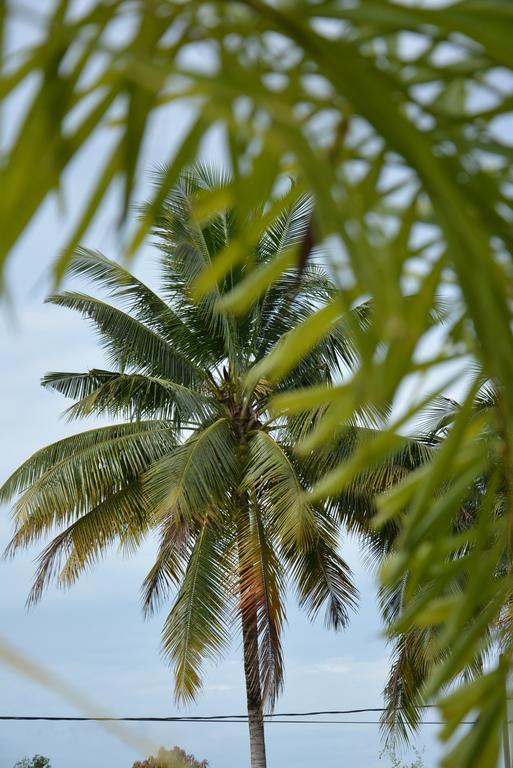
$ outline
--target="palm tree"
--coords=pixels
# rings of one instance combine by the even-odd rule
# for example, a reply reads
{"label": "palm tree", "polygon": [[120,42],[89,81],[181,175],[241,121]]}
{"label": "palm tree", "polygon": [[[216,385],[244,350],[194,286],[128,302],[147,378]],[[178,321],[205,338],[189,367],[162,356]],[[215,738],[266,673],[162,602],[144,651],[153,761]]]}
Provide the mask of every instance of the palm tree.
{"label": "palm tree", "polygon": [[[284,595],[287,576],[293,581],[301,604],[313,616],[326,604],[331,627],[344,627],[357,595],[347,565],[338,553],[337,524],[328,506],[310,506],[304,499],[305,480],[291,447],[293,436],[285,420],[273,419],[268,407],[272,387],[262,380],[249,392],[245,384],[247,373],[281,337],[331,296],[333,288],[321,267],[309,266],[297,292],[293,270],[286,273],[245,316],[236,318],[220,313],[216,301],[245,276],[246,267],[235,270],[207,297],[195,304],[190,295],[195,278],[229,242],[237,225],[229,211],[216,216],[201,228],[192,215],[191,198],[199,189],[220,183],[205,167],[185,176],[163,205],[156,232],[159,247],[162,296],[158,295],[122,267],[97,252],[78,250],[68,274],[89,278],[120,306],[73,290],[49,297],[51,303],[74,309],[94,323],[113,369],[74,373],[49,373],[41,383],[75,400],[68,412],[70,418],[106,415],[125,418],[124,422],[79,433],[39,450],[10,477],[0,491],[3,501],[20,494],[15,506],[15,532],[9,550],[12,554],[57,527],[63,530],[42,551],[29,601],[36,601],[53,577],[62,585],[70,585],[117,540],[125,549],[134,549],[151,529],[159,531],[160,545],[156,561],[144,583],[144,608],[150,613],[174,590],[174,599],[163,629],[162,650],[174,667],[176,696],[180,700],[192,700],[200,687],[203,660],[221,654],[237,621],[242,631],[252,768],[265,766],[263,704],[272,706],[284,680],[281,635],[285,616]],[[276,390],[330,382],[352,358],[351,348],[338,325]],[[268,228],[253,256],[260,264],[268,261],[303,238],[310,218],[309,201],[303,200]]]}
{"label": "palm tree", "polygon": [[[222,183],[213,171],[202,167],[184,176],[163,205],[155,233],[160,254],[160,296],[120,265],[91,250],[77,250],[68,274],[92,280],[114,303],[73,290],[50,296],[51,303],[78,311],[95,325],[112,369],[46,374],[41,383],[75,401],[67,412],[70,419],[107,415],[125,420],[76,434],[39,450],[9,477],[0,492],[1,501],[18,497],[14,505],[15,531],[8,551],[12,554],[56,529],[62,529],[41,552],[29,602],[36,602],[52,579],[68,587],[115,543],[132,552],[150,531],[158,531],[160,542],[156,560],[143,585],[144,610],[151,613],[173,593],[172,605],[163,628],[162,651],[173,666],[177,700],[193,700],[201,685],[203,660],[219,657],[237,626],[241,628],[252,768],[265,767],[264,707],[272,707],[283,684],[282,630],[285,620],[285,585],[293,585],[300,604],[312,618],[325,606],[328,627],[343,628],[358,596],[347,565],[338,552],[340,519],[375,543],[366,524],[373,507],[364,483],[332,501],[311,505],[304,492],[354,448],[362,427],[349,426],[339,443],[302,460],[291,448],[309,420],[276,418],[268,408],[271,394],[318,383],[328,385],[356,360],[343,319],[334,323],[330,333],[274,388],[265,379],[248,389],[247,374],[276,344],[281,337],[332,297],[334,288],[321,266],[307,265],[299,287],[293,270],[286,271],[244,315],[235,317],[219,312],[218,299],[246,276],[246,263],[232,271],[204,298],[197,303],[190,297],[196,277],[230,241],[239,225],[229,210],[218,214],[201,227],[194,218],[192,200],[198,191]],[[252,257],[259,264],[267,263],[304,238],[311,217],[308,199],[303,199],[268,227]],[[374,489],[389,482],[387,472],[380,471],[370,484]],[[410,452],[397,463],[400,472],[415,459]],[[356,312],[362,322],[365,309]]]}
{"label": "palm tree", "polygon": [[[381,720],[386,743],[393,746],[399,740],[407,741],[422,723],[422,708],[431,703],[424,698],[425,686],[431,672],[447,656],[447,649],[437,649],[437,642],[440,632],[439,627],[417,626],[401,632],[394,640],[389,676],[384,689],[385,709]],[[496,457],[485,470],[468,484],[467,492],[455,513],[452,524],[455,535],[475,531],[482,516],[487,515],[492,519],[500,519],[505,515],[509,481],[507,466],[503,457]],[[491,623],[481,630],[481,645],[479,651],[469,658],[461,674],[462,679],[472,680],[481,674],[488,660],[502,651],[507,652],[507,645],[512,633],[513,619],[511,589],[504,595],[504,604],[495,624]],[[444,396],[438,396],[417,418],[417,441],[433,451],[439,449],[448,438],[462,408],[461,403]],[[476,361],[473,366],[478,385],[468,419],[475,422],[486,413],[491,418],[486,428],[479,433],[480,441],[491,442],[496,436],[497,412],[501,407],[502,392],[495,382],[483,376]],[[385,625],[391,625],[400,618],[407,579],[403,578],[401,583],[381,592],[381,606]],[[474,539],[470,536],[448,555],[448,560],[463,562],[472,550]],[[499,581],[506,576],[511,567],[511,558],[506,541],[495,575]],[[478,612],[468,617],[468,626],[464,629],[469,632]],[[491,490],[493,494],[493,502],[488,497]],[[457,586],[462,590],[463,583]]]}

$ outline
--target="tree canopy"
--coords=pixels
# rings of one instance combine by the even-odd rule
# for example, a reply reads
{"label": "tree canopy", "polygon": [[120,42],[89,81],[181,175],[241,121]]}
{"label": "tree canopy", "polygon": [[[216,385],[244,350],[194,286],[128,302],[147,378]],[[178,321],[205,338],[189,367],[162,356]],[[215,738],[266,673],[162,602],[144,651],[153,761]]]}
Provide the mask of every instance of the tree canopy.
{"label": "tree canopy", "polygon": [[[210,167],[198,166],[185,174],[163,203],[156,225],[161,291],[156,293],[122,266],[93,251],[79,248],[69,265],[67,276],[89,279],[104,297],[67,289],[48,298],[51,303],[77,311],[93,324],[111,368],[48,373],[41,383],[74,401],[67,411],[69,419],[110,415],[115,423],[82,432],[40,449],[14,472],[0,489],[0,500],[14,501],[15,532],[7,552],[11,554],[51,535],[40,556],[29,602],[37,601],[50,581],[69,587],[116,543],[126,552],[134,552],[146,536],[156,532],[160,541],[156,560],[143,585],[143,604],[148,613],[165,603],[171,606],[162,631],[162,649],[173,668],[176,699],[189,702],[201,687],[205,660],[220,658],[236,631],[242,634],[250,734],[259,729],[263,750],[263,706],[272,707],[282,688],[284,671],[282,635],[286,617],[286,590],[290,587],[311,619],[323,610],[327,627],[343,629],[357,600],[357,589],[340,549],[340,529],[356,532],[372,554],[385,552],[389,542],[387,535],[371,528],[375,494],[429,459],[429,447],[397,437],[393,453],[332,498],[309,501],[308,493],[331,471],[371,439],[384,415],[371,409],[360,409],[357,420],[327,434],[323,451],[297,454],[293,447],[324,415],[323,407],[286,415],[269,407],[273,398],[302,395],[303,387],[336,386],[357,362],[352,334],[366,325],[373,310],[365,303],[346,313],[336,302],[336,289],[319,262],[305,265],[300,283],[295,269],[286,270],[244,314],[227,314],[218,308],[218,300],[244,282],[251,267],[242,262],[221,277],[204,297],[194,297],[196,280],[232,242],[237,232],[267,215],[262,205],[241,222],[231,208],[220,210],[200,224],[193,209],[197,194],[231,183]],[[302,240],[311,222],[311,201],[304,196],[269,222],[252,255],[257,269],[264,269]],[[259,369],[301,322],[308,322],[322,305],[331,311],[330,329],[274,384]],[[264,766],[265,754],[251,765]]]}
{"label": "tree canopy", "polygon": [[160,747],[160,749],[155,757],[151,756],[143,761],[136,761],[131,768],[208,768],[208,760],[197,761],[193,754],[188,754],[183,750],[175,745],[170,751]]}
{"label": "tree canopy", "polygon": [[51,768],[50,759],[36,753],[32,759],[24,758],[20,761],[15,764],[14,768]]}

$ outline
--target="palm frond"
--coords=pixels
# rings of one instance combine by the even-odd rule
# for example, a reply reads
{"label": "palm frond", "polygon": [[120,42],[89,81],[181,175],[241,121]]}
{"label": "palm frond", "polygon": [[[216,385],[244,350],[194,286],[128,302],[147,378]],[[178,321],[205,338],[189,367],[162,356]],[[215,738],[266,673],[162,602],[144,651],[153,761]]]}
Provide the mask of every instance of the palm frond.
{"label": "palm frond", "polygon": [[[432,460],[434,448],[429,443],[412,438],[401,438],[399,445],[378,461],[368,465],[344,488],[344,493],[354,493],[371,499],[399,483],[415,470]],[[349,461],[358,449],[375,439],[380,431],[364,426],[352,424],[340,431],[337,439],[319,450],[300,459],[301,470],[309,486],[313,486],[323,476],[345,462]],[[318,412],[306,412],[302,418],[296,418],[291,425],[292,434],[299,440],[309,433],[311,426],[322,414]],[[367,417],[362,413],[362,420]]]}
{"label": "palm frond", "polygon": [[202,667],[206,658],[218,660],[229,641],[229,613],[227,609],[229,602],[230,571],[217,530],[210,525],[206,511],[204,523],[194,544],[178,594],[165,623],[162,636],[162,648],[165,658],[173,664],[175,683],[175,694],[178,700],[186,702],[194,699],[201,685]]}
{"label": "palm frond", "polygon": [[317,529],[316,536],[308,549],[284,551],[284,554],[290,566],[291,577],[296,589],[300,607],[305,608],[309,616],[314,619],[322,607],[326,607],[325,623],[327,627],[337,630],[345,627],[349,620],[349,611],[356,608],[359,593],[352,580],[350,568],[338,552],[338,529],[328,517],[318,512],[316,516]]}
{"label": "palm frond", "polygon": [[313,200],[307,195],[301,194],[297,200],[274,219],[264,232],[257,245],[256,255],[259,262],[268,261],[280,255],[284,250],[301,244],[307,232],[311,222],[313,210]]}
{"label": "palm frond", "polygon": [[194,534],[194,528],[178,514],[173,510],[165,516],[160,525],[160,537],[159,548],[156,560],[143,582],[142,591],[143,609],[146,616],[154,613],[168,596],[171,588],[177,587],[186,570],[187,559],[189,555]]}
{"label": "palm frond", "polygon": [[139,480],[133,480],[83,515],[55,537],[39,556],[36,574],[27,602],[31,605],[39,601],[45,589],[53,579],[59,586],[67,587],[74,583],[83,572],[93,565],[103,556],[110,545],[117,540],[125,540],[129,537],[140,544],[151,523],[150,517]]}
{"label": "palm frond", "polygon": [[37,452],[11,476],[0,490],[0,498],[8,500],[21,493],[14,506],[14,518],[17,526],[13,544],[14,549],[28,544],[56,524],[68,524],[123,488],[127,481],[135,479],[154,462],[176,447],[176,435],[166,422],[150,421],[96,429],[57,442]]}
{"label": "palm frond", "polygon": [[459,403],[450,398],[439,396],[430,403],[417,418],[416,427],[420,434],[424,434],[427,441],[432,441],[434,442],[443,438],[454,419],[455,414],[459,407]]}
{"label": "palm frond", "polygon": [[[375,498],[403,481],[415,470],[431,461],[433,457],[433,447],[420,440],[404,439],[401,446],[356,475],[345,487],[327,501],[326,508],[345,530],[357,536],[368,558],[369,565],[380,561],[392,548],[398,532],[398,521],[391,521],[376,530],[372,520],[377,513]],[[342,431],[337,440],[306,456],[295,456],[295,461],[306,488],[312,488],[324,476],[338,466],[350,461],[358,448],[375,437],[377,433],[375,429],[352,425]],[[295,440],[300,440],[308,433],[321,414],[313,410],[293,418],[290,422],[291,434]]]}
{"label": "palm frond", "polygon": [[111,361],[122,369],[128,366],[148,375],[165,378],[187,386],[201,385],[207,378],[203,369],[197,366],[185,355],[173,347],[160,335],[140,321],[126,313],[96,298],[77,292],[68,291],[50,296],[46,301],[75,310],[92,321],[98,330],[100,341]]}
{"label": "palm frond", "polygon": [[237,483],[237,466],[236,443],[228,419],[223,417],[195,431],[191,437],[152,465],[144,477],[144,487],[150,503],[159,514],[165,514],[171,510],[175,509],[188,520],[202,518],[207,508],[217,507],[221,513],[230,504],[230,493]]}
{"label": "palm frond", "polygon": [[[325,334],[314,347],[303,354],[298,361],[280,380],[275,387],[277,391],[285,391],[322,383],[329,384],[357,366],[359,359],[357,339],[357,332],[362,333],[368,323],[369,305],[364,303],[350,312],[335,319]],[[300,291],[296,288],[292,294],[278,283],[280,290],[276,299],[278,309],[270,324],[262,329],[260,342],[256,354],[256,361],[264,354],[268,354],[281,343],[299,326],[310,318],[330,301],[335,293],[333,285],[321,271],[321,275],[306,276]]]}
{"label": "palm frond", "polygon": [[297,271],[290,269],[283,272],[279,279],[269,286],[260,303],[256,306],[255,313],[256,321],[254,346],[257,359],[264,356],[279,340],[286,332],[290,331],[333,297],[334,291],[333,283],[329,280],[323,268],[317,265],[306,266],[299,286]]}
{"label": "palm frond", "polygon": [[228,356],[237,356],[240,351],[237,340],[235,321],[217,307],[221,294],[219,286],[199,300],[193,301],[194,287],[197,279],[219,250],[228,244],[228,224],[227,213],[221,212],[213,217],[204,225],[200,225],[195,216],[193,208],[194,196],[199,192],[209,188],[210,174],[204,169],[204,178],[195,174],[193,169],[183,175],[167,197],[156,222],[155,231],[162,256],[161,282],[163,292],[169,299],[193,334],[200,339],[209,339],[210,346],[216,352],[218,361]]}
{"label": "palm frond", "polygon": [[422,721],[422,706],[425,702],[422,697],[422,688],[427,679],[431,666],[429,659],[429,631],[421,629],[412,629],[401,634],[395,643],[389,675],[384,690],[385,710],[381,718],[381,727],[384,734],[386,743],[392,744],[398,740],[406,742],[418,729]]}
{"label": "palm frond", "polygon": [[152,417],[169,421],[178,430],[184,425],[201,423],[214,415],[217,405],[214,399],[175,382],[142,374],[122,373],[97,369],[86,372],[54,372],[46,374],[41,381],[42,385],[55,390],[67,397],[79,400],[66,410],[67,418],[74,419],[95,415],[108,414],[112,416],[139,420]]}
{"label": "palm frond", "polygon": [[252,660],[246,660],[247,665],[253,663],[252,677],[259,680],[262,698],[270,710],[274,709],[275,702],[283,686],[284,665],[281,639],[285,616],[285,608],[283,598],[285,586],[283,568],[273,542],[269,537],[257,506],[250,505],[250,512],[245,523],[239,523],[238,534],[238,562],[239,608],[242,621],[256,619],[256,630],[258,641],[258,655]]}
{"label": "palm frond", "polygon": [[119,302],[123,309],[162,337],[176,349],[189,357],[191,361],[209,363],[208,345],[202,345],[201,340],[195,336],[173,308],[151,289],[120,264],[109,259],[99,252],[84,248],[78,248],[75,253],[66,271],[66,276],[86,277],[108,292],[109,297]]}
{"label": "palm frond", "polygon": [[286,448],[278,443],[265,431],[255,431],[251,437],[248,447],[249,459],[244,484],[245,489],[255,489],[258,501],[268,516],[271,525],[283,546],[296,546],[300,548],[308,548],[315,535],[315,520],[313,510],[309,504],[294,466]]}

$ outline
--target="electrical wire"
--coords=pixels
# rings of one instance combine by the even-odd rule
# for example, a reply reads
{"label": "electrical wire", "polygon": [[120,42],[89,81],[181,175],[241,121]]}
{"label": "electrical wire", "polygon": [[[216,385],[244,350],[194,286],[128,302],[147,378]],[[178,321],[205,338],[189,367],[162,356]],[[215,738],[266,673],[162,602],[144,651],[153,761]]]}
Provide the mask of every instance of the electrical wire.
{"label": "electrical wire", "polygon": [[[243,715],[181,716],[158,717],[154,716],[60,716],[38,715],[0,715],[0,721],[35,721],[58,722],[114,722],[197,723],[224,723],[231,724],[247,722],[247,715]],[[270,714],[264,715],[266,723],[272,724],[343,725],[377,725],[381,724],[379,720],[340,719],[321,720],[312,718],[339,715],[347,715],[385,712],[385,708],[373,707],[342,710],[331,710],[300,712],[291,712]],[[444,725],[443,721],[437,720],[424,721],[423,725]],[[421,705],[418,709],[431,709],[435,705]],[[462,724],[473,725],[476,721],[462,721]]]}

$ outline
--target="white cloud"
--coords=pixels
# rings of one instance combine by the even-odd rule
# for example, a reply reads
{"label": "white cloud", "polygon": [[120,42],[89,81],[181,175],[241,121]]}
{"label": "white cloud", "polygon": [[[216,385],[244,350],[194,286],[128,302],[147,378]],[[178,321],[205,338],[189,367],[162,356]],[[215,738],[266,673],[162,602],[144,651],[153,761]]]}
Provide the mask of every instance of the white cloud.
{"label": "white cloud", "polygon": [[317,673],[332,675],[339,675],[353,678],[361,682],[371,680],[382,679],[386,673],[388,663],[386,657],[368,661],[351,657],[331,657],[322,662],[312,665],[311,670]]}

